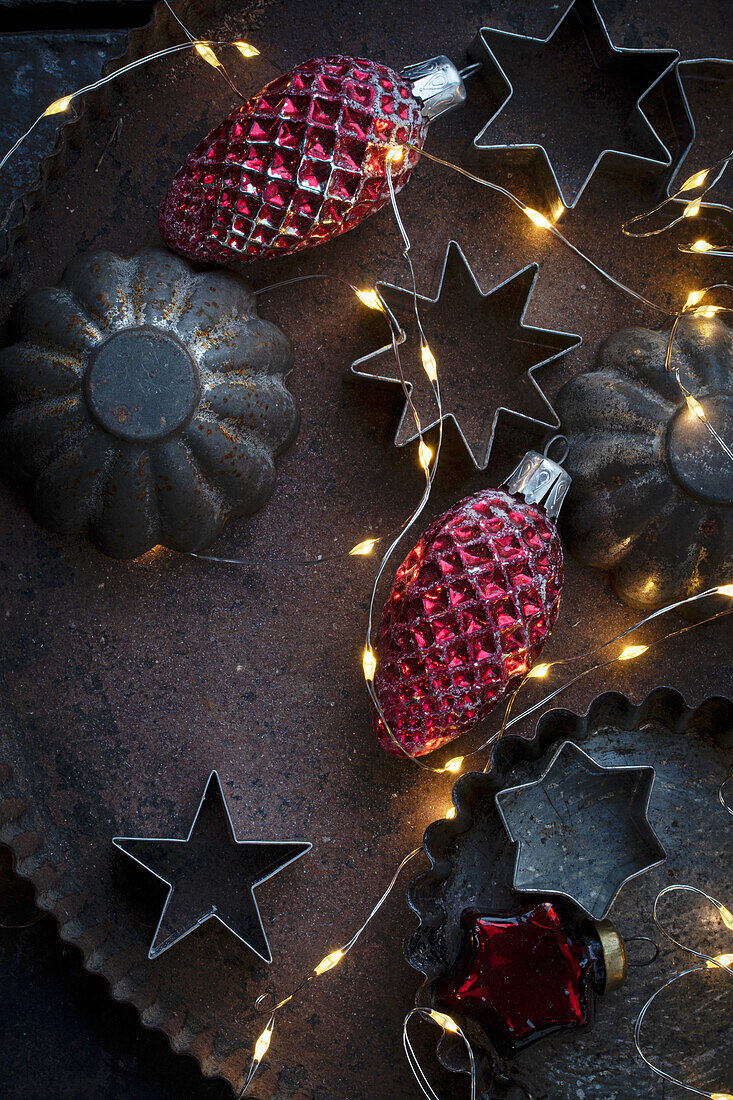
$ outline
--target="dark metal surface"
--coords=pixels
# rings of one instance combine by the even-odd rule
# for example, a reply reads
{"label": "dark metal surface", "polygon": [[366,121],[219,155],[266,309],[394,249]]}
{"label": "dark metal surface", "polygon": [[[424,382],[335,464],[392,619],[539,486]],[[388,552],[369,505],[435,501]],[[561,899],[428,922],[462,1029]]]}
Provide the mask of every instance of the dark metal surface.
{"label": "dark metal surface", "polygon": [[[105,974],[115,995],[137,1005],[146,1024],[164,1029],[177,1049],[195,1054],[205,1071],[239,1083],[262,1020],[252,1012],[253,997],[269,983],[284,993],[357,927],[425,826],[449,806],[449,783],[382,753],[372,742],[360,664],[366,603],[373,563],[348,557],[318,567],[230,568],[158,550],[137,563],[112,563],[80,540],[51,536],[33,524],[21,503],[3,486],[3,681],[11,718],[2,735],[2,836],[14,844],[20,871],[35,882],[40,903],[57,913],[62,935],[82,949],[88,966]],[[259,310],[294,336],[296,369],[290,381],[304,415],[300,436],[281,462],[277,490],[262,513],[231,525],[215,548],[228,556],[293,562],[347,550],[366,535],[390,530],[419,498],[423,478],[412,451],[393,448],[394,424],[382,395],[342,383],[349,364],[383,338],[383,321],[328,284],[311,283],[262,296]],[[2,316],[25,290],[57,280],[70,259],[88,248],[128,253],[157,242],[156,209],[184,155],[234,105],[225,84],[199,59],[187,56],[141,73],[113,96],[110,114],[88,119],[85,139],[29,221],[29,242],[18,250],[15,270],[0,286]],[[155,921],[140,896],[133,905],[110,859],[110,836],[129,831],[142,812],[160,834],[196,809],[202,772],[220,770],[238,833],[307,835],[315,842],[308,869],[294,864],[287,883],[274,879],[262,915],[277,961],[267,972],[212,923],[152,963],[145,957]],[[401,942],[413,921],[397,893],[352,954],[288,1008],[253,1096],[283,1100],[406,1100],[417,1092],[401,1052],[400,1023],[413,1000],[416,978],[402,959]],[[481,286],[495,285],[532,261],[542,264],[527,323],[581,333],[584,345],[541,371],[542,386],[552,399],[564,378],[591,368],[600,342],[622,325],[653,323],[502,200],[424,161],[400,196],[421,292],[432,296],[449,239],[458,240]],[[479,19],[471,6],[394,5],[382,0],[335,19],[332,4],[270,0],[243,9],[227,0],[213,19],[181,6],[194,33],[249,38],[285,70],[308,56],[345,50],[399,66],[443,51],[458,63]],[[600,166],[563,228],[632,285],[672,304],[714,277],[714,262],[677,253],[678,232],[645,246],[619,237],[620,222],[650,205],[656,181],[619,179]],[[659,681],[678,683],[692,700],[731,690],[725,621],[666,643],[642,658],[580,682],[562,700],[580,711],[599,690],[613,686],[638,698]],[[247,271],[257,286],[314,270],[344,276],[361,287],[380,279],[406,285],[398,235],[386,209],[349,234],[312,252]],[[614,43],[637,46],[679,46],[687,57],[709,56],[719,43],[727,5],[701,0],[691,20],[687,0],[638,0],[606,12]],[[569,560],[561,612],[547,658],[579,652],[633,623],[635,615],[613,596],[604,574]],[[501,419],[486,473],[477,475],[449,430],[435,490],[433,512],[508,475],[526,449],[543,444],[532,426]],[[488,117],[485,88],[474,78],[465,107],[446,116],[427,137],[429,150],[482,170],[470,141]],[[547,35],[557,19],[551,5],[502,0],[492,6],[492,24]],[[235,69],[244,91],[254,91],[273,75],[262,57]],[[431,342],[468,339],[448,316],[425,333]],[[532,206],[533,178],[497,171]],[[122,109],[126,119],[118,141],[93,172]],[[697,138],[702,157],[719,125],[702,121]],[[442,1078],[445,1097],[465,1095],[465,1080]],[[492,731],[479,728],[460,744],[475,746]]]}
{"label": "dark metal surface", "polygon": [[[730,329],[718,318],[691,318],[680,321],[669,372],[664,369],[668,334],[640,329],[623,330],[610,337],[600,349],[596,371],[570,380],[559,393],[556,405],[570,446],[566,464],[573,481],[562,517],[566,545],[583,563],[610,570],[615,591],[629,606],[652,610],[733,578],[733,464],[704,425],[689,409],[673,371],[679,370],[681,383],[702,403],[710,423],[724,440],[733,436],[733,346]],[[725,605],[724,599],[705,602],[704,616]]]}
{"label": "dark metal surface", "polygon": [[[655,935],[651,916],[655,893],[670,882],[691,882],[719,897],[728,889],[733,840],[726,810],[718,802],[718,787],[733,765],[733,702],[712,697],[696,708],[688,707],[678,692],[660,687],[637,706],[618,693],[605,693],[594,700],[585,716],[560,709],[542,716],[534,743],[508,736],[495,748],[493,773],[469,773],[457,781],[453,790],[456,818],[436,821],[425,831],[424,847],[432,867],[412,880],[407,896],[421,923],[406,941],[406,958],[433,983],[449,970],[460,946],[460,914],[467,908],[487,912],[526,906],[528,896],[516,892],[512,883],[516,846],[508,838],[497,802],[500,792],[513,785],[537,782],[542,776],[560,744],[572,740],[604,767],[655,768],[656,780],[649,807],[649,819],[666,850],[668,862],[624,885],[610,913],[622,936]],[[626,1100],[640,1100],[654,1094],[653,1080],[632,1055],[633,1022],[637,1011],[674,965],[676,953],[664,943],[655,966],[630,971],[626,986],[600,1003],[597,1025],[585,1034],[546,1040],[507,1063],[497,1058],[479,1027],[467,1020],[468,1033],[485,1055],[479,1060],[480,1100],[514,1095],[513,1088],[522,1081],[531,1100],[567,1100],[576,1084],[587,1100],[604,1100],[615,1092]],[[689,985],[679,999],[667,1001],[667,1018],[653,1021],[658,1028],[654,1050],[662,1050],[665,1061],[681,1065],[699,1087],[718,1090],[729,1082],[733,1067],[730,1035],[719,1021],[731,1018],[726,1005],[733,1004],[733,989],[725,982]],[[702,921],[697,907],[676,914],[678,936],[685,942],[709,942],[714,954],[726,949],[724,926]],[[589,873],[598,876],[616,857],[603,821],[588,813],[584,825],[584,844],[598,864]],[[464,1048],[448,1035],[438,1045],[439,1058],[446,1068],[463,1073],[468,1068]],[[679,1022],[695,1017],[696,1028],[679,1028]],[[684,1029],[691,1032],[689,1039],[670,1039]]]}
{"label": "dark metal surface", "polygon": [[229,518],[254,513],[267,502],[275,486],[275,457],[294,441],[299,425],[299,411],[284,383],[293,363],[291,340],[278,327],[258,316],[253,288],[242,278],[222,271],[202,272],[163,248],[145,250],[125,260],[107,251],[81,256],[69,265],[59,286],[34,290],[19,301],[11,317],[9,345],[0,351],[0,453],[5,473],[25,487],[30,509],[40,523],[59,534],[87,531],[102,551],[116,558],[134,558],[159,545],[189,552],[203,549],[218,535]]}
{"label": "dark metal surface", "polygon": [[[0,89],[0,156],[4,153],[50,103],[62,95],[99,77],[105,60],[120,55],[126,44],[126,33],[119,31],[41,31],[44,22],[37,11],[27,14],[27,22],[19,24],[22,29],[32,33],[0,34],[0,45],[4,69],[13,78],[4,80]],[[65,119],[57,117],[43,121],[20,149],[0,177],[0,271],[5,263],[9,238],[25,221],[22,198],[38,180],[41,159],[49,156],[54,148],[58,132]],[[14,13],[3,4],[1,31],[10,32]]]}
{"label": "dark metal surface", "polygon": [[12,853],[0,844],[0,970],[2,974],[3,1011],[0,1020],[0,1050],[2,1058],[2,1081],[0,1087],[3,1100],[100,1100],[226,1100],[232,1100],[232,1092],[226,1081],[206,1079],[193,1059],[173,1052],[165,1034],[142,1027],[138,1012],[130,1005],[117,1003],[110,997],[107,981],[85,971],[79,951],[60,940],[54,919],[34,907],[31,886],[12,871]]}

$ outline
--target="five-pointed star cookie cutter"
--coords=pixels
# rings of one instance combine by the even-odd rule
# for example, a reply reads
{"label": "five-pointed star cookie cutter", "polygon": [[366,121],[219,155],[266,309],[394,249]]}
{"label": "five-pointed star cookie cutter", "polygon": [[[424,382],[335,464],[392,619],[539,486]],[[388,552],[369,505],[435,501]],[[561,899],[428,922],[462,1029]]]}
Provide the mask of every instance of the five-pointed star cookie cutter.
{"label": "five-pointed star cookie cutter", "polygon": [[[211,918],[215,919],[240,941],[266,963],[272,963],[272,956],[254,891],[259,886],[308,852],[313,847],[309,841],[253,841],[237,839],[229,807],[218,772],[214,769],[210,773],[189,830],[187,837],[112,837],[112,845],[169,888],[148,954],[151,961],[179,942]],[[210,898],[207,906],[184,928],[159,940],[169,906],[178,884],[170,881],[151,866],[142,855],[143,848],[136,854],[135,845],[181,845],[181,853],[193,837],[205,804],[217,797],[224,812],[224,819],[228,832],[227,839],[236,845],[247,846],[259,849],[272,848],[292,849],[292,855],[279,861],[275,860],[266,872],[252,879],[218,884],[224,892],[229,889],[235,897],[248,890],[251,898],[251,911],[248,915],[253,921],[252,932],[249,937],[227,922],[217,904]],[[211,839],[213,844],[221,844],[221,839],[212,828]],[[196,871],[195,852],[190,857]]]}
{"label": "five-pointed star cookie cutter", "polygon": [[559,745],[539,778],[497,792],[494,801],[508,835],[517,848],[513,878],[515,891],[555,895],[569,900],[594,920],[605,919],[621,889],[631,880],[665,863],[666,853],[650,823],[649,809],[656,770],[651,766],[605,766],[598,763],[574,742],[566,740]]}
{"label": "five-pointed star cookie cutter", "polygon": [[[543,38],[485,27],[480,28],[468,51],[470,58],[482,62],[484,79],[490,94],[501,102],[472,144],[479,150],[501,150],[508,167],[526,168],[533,154],[541,156],[557,194],[554,204],[553,217],[559,216],[563,209],[572,209],[581,197],[603,158],[612,158],[615,166],[628,162],[638,169],[643,167],[661,173],[672,166],[672,156],[644,111],[642,103],[679,60],[679,50],[661,49],[638,50],[614,46],[605,23],[594,0],[573,0],[547,37]],[[508,55],[514,50],[518,55],[533,44],[539,49],[549,43],[562,25],[571,15],[575,16],[595,62],[598,68],[612,68],[616,60],[626,54],[641,54],[667,62],[635,100],[627,125],[656,145],[659,156],[652,156],[620,150],[610,146],[601,150],[574,195],[566,194],[545,146],[537,140],[513,144],[495,143],[490,136],[490,128],[514,94],[514,87],[491,46],[501,44],[503,54]]]}
{"label": "five-pointed star cookie cutter", "polygon": [[[488,466],[500,417],[510,415],[537,429],[539,433],[554,435],[560,426],[560,421],[553,407],[535,377],[534,373],[582,344],[582,338],[576,334],[526,325],[525,320],[539,272],[539,265],[535,262],[526,265],[486,291],[482,290],[459,244],[454,240],[450,240],[446,249],[436,292],[433,297],[417,293],[415,297],[420,306],[427,307],[438,303],[442,295],[449,262],[453,253],[463,266],[473,291],[482,299],[488,299],[515,281],[524,284],[524,301],[517,318],[518,330],[537,337],[550,335],[558,337],[558,346],[554,349],[547,345],[548,355],[532,365],[519,378],[527,378],[532,391],[547,412],[545,419],[501,405],[495,407],[488,432],[481,441],[482,449],[480,456],[468,440],[457,416],[451,411],[443,411],[443,420],[451,420],[477,471],[484,471]],[[379,357],[392,354],[395,346],[391,342],[351,362],[349,376],[392,385],[401,384],[395,377],[371,372],[363,368]],[[406,343],[407,336],[385,297],[385,292],[398,292],[412,299],[413,292],[388,282],[376,281],[375,288],[383,308],[389,318],[392,331],[397,333],[395,341],[398,348]],[[400,443],[397,442],[401,434],[403,425],[412,414],[406,399],[394,439],[396,446],[405,446],[418,438],[417,429]],[[426,419],[421,425],[423,434],[439,424],[436,407],[435,419]],[[405,385],[412,394],[413,384],[408,377]]]}

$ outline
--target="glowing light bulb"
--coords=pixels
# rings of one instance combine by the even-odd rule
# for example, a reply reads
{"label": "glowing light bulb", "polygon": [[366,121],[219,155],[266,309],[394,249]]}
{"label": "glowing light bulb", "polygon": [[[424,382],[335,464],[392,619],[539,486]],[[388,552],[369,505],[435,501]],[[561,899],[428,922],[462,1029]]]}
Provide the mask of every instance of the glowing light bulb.
{"label": "glowing light bulb", "polygon": [[722,920],[724,924],[728,929],[733,931],[733,915],[725,906],[721,906],[719,911]]}
{"label": "glowing light bulb", "polygon": [[355,292],[360,301],[368,308],[379,311],[383,311],[383,307],[376,290],[372,289],[368,290],[362,290],[356,289]]}
{"label": "glowing light bulb", "polygon": [[699,239],[690,246],[690,251],[700,253],[704,253],[712,250],[714,246],[705,240],[703,239]]}
{"label": "glowing light bulb", "polygon": [[392,163],[397,164],[401,162],[404,156],[404,147],[400,146],[393,146],[388,149],[386,157],[388,163]]}
{"label": "glowing light bulb", "polygon": [[437,381],[437,367],[435,358],[431,350],[427,344],[421,344],[421,351],[422,364],[428,377],[431,382]]}
{"label": "glowing light bulb", "polygon": [[688,408],[692,414],[702,421],[705,421],[705,413],[701,404],[691,395],[686,395],[686,401]]}
{"label": "glowing light bulb", "polygon": [[682,192],[694,189],[702,185],[705,181],[708,175],[708,170],[703,170],[688,178],[682,185],[679,190]]}
{"label": "glowing light bulb", "polygon": [[716,590],[717,594],[733,597],[733,584],[726,584],[728,585],[719,586]]}
{"label": "glowing light bulb", "polygon": [[649,649],[648,645],[628,645],[619,656],[617,660],[629,660],[641,655]]}
{"label": "glowing light bulb", "polygon": [[723,307],[713,305],[712,305],[698,307],[695,311],[695,315],[707,318],[715,316]]}
{"label": "glowing light bulb", "polygon": [[710,1094],[711,1100],[733,1100],[733,1095],[726,1093],[720,1093],[716,1092]]}
{"label": "glowing light bulb", "polygon": [[704,296],[705,292],[704,290],[696,290],[698,291],[693,291],[689,294],[684,308],[687,309],[692,306],[698,304]]}
{"label": "glowing light bulb", "polygon": [[56,100],[47,107],[44,112],[44,116],[48,116],[63,112],[67,110],[72,100],[72,95],[66,95]]}
{"label": "glowing light bulb", "polygon": [[443,768],[442,771],[446,772],[457,773],[460,769],[464,760],[464,756],[459,756],[448,761]]}
{"label": "glowing light bulb", "polygon": [[544,678],[548,673],[551,666],[548,662],[543,664],[535,665],[528,673],[528,678]]}
{"label": "glowing light bulb", "polygon": [[250,44],[243,41],[235,41],[233,44],[243,57],[249,58],[254,57],[259,55],[260,51]]}
{"label": "glowing light bulb", "polygon": [[349,556],[366,556],[370,554],[376,544],[379,540],[375,537],[370,539],[366,539],[354,546],[349,552]]}
{"label": "glowing light bulb", "polygon": [[259,1063],[262,1059],[269,1048],[274,1028],[274,1024],[271,1020],[257,1039],[254,1050],[253,1059],[254,1063]]}
{"label": "glowing light bulb", "polygon": [[699,212],[701,207],[701,201],[699,198],[687,204],[682,215],[687,218],[696,216]]}
{"label": "glowing light bulb", "polygon": [[459,1029],[458,1026],[451,1017],[441,1012],[434,1010],[430,1010],[430,1018],[440,1026],[449,1032],[458,1033]]}
{"label": "glowing light bulb", "polygon": [[363,658],[363,671],[365,679],[371,682],[374,678],[376,667],[376,659],[371,648],[367,647],[364,651]]}
{"label": "glowing light bulb", "polygon": [[715,957],[715,961],[708,961],[706,965],[708,969],[717,969],[718,967],[716,964],[729,967],[733,964],[733,954],[724,954]]}
{"label": "glowing light bulb", "polygon": [[553,227],[551,222],[542,214],[537,210],[527,207],[523,207],[523,211],[526,215],[536,226],[551,230]]}
{"label": "glowing light bulb", "polygon": [[421,466],[427,471],[428,471],[433,455],[432,450],[422,440],[419,445],[419,449],[418,453]]}
{"label": "glowing light bulb", "polygon": [[344,956],[344,953],[341,949],[337,949],[325,957],[314,969],[314,973],[319,976],[334,968],[341,960]]}
{"label": "glowing light bulb", "polygon": [[448,820],[453,820],[456,816],[456,808],[452,805],[449,810],[446,812],[445,817]]}
{"label": "glowing light bulb", "polygon": [[212,49],[204,42],[195,42],[194,47],[199,55],[210,65],[216,69],[221,69],[221,63]]}

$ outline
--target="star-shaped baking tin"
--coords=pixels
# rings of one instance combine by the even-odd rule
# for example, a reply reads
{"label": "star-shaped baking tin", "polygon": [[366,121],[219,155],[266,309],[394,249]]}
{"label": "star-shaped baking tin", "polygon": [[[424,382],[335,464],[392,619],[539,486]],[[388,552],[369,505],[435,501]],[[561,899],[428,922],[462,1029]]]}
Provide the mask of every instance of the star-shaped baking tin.
{"label": "star-shaped baking tin", "polygon": [[[505,413],[547,431],[555,431],[561,422],[535,379],[535,371],[582,343],[578,335],[524,325],[524,318],[538,273],[538,264],[531,263],[488,291],[482,291],[458,243],[449,241],[435,297],[416,295],[423,329],[437,363],[444,419],[452,420],[477,470],[484,470],[488,463],[499,417]],[[412,291],[386,282],[375,283],[381,303],[399,331],[397,342],[402,372],[424,432],[436,426],[440,419],[434,392],[423,367]],[[400,372],[391,342],[351,363],[351,375],[358,378],[401,386]],[[405,400],[394,442],[401,447],[419,438],[412,411]],[[515,396],[520,408],[504,405],[509,392]]]}
{"label": "star-shaped baking tin", "polygon": [[[650,168],[660,173],[672,164],[672,156],[643,110],[643,101],[680,57],[677,50],[620,48],[614,45],[594,0],[574,0],[545,39],[483,27],[468,50],[473,60],[481,61],[489,94],[498,107],[473,142],[478,149],[499,153],[507,165],[532,171],[544,181],[554,217],[577,203],[601,161],[613,160],[613,167]],[[494,125],[501,114],[503,131],[522,134],[520,141],[502,141]]]}
{"label": "star-shaped baking tin", "polygon": [[312,846],[308,841],[243,841],[237,839],[218,773],[214,770],[210,775],[187,837],[183,839],[114,837],[112,844],[168,886],[168,895],[149,950],[149,958],[153,960],[209,919],[215,918],[265,962],[272,962],[272,956],[253,890],[306,853]]}
{"label": "star-shaped baking tin", "polygon": [[573,742],[564,741],[557,749],[539,779],[498,791],[494,801],[511,840],[517,845],[513,884],[518,892],[559,895],[570,899],[596,921],[605,917],[625,883],[664,862],[667,856],[647,818],[655,774],[654,767],[602,766]]}

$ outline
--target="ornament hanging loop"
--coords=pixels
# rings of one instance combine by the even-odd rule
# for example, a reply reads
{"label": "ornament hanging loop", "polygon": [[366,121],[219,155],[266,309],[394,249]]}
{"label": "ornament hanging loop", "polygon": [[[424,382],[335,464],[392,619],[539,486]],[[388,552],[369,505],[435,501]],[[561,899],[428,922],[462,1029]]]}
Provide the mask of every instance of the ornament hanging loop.
{"label": "ornament hanging loop", "polygon": [[562,465],[566,458],[569,452],[569,442],[566,436],[562,434],[556,434],[547,442],[543,450],[543,454],[545,458],[550,457],[550,451],[558,445],[560,446],[562,452],[560,456],[553,459],[558,465]]}
{"label": "ornament hanging loop", "polygon": [[639,942],[643,942],[651,944],[654,950],[650,957],[639,961],[629,959],[628,964],[628,968],[642,968],[651,965],[656,961],[660,954],[660,948],[657,942],[651,937],[644,935],[638,935],[625,938],[625,943],[627,947],[632,943]]}

